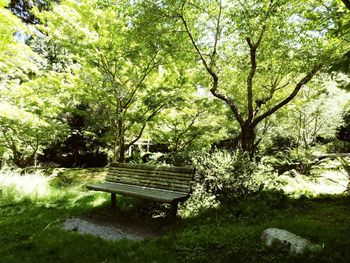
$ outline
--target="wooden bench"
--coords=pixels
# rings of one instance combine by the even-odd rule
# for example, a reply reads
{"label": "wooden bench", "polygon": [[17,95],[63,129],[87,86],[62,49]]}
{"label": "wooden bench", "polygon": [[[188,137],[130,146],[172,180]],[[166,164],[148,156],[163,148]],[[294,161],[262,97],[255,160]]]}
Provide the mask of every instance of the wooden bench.
{"label": "wooden bench", "polygon": [[195,169],[193,168],[178,167],[158,166],[154,166],[141,164],[111,163],[107,174],[106,183],[88,184],[87,188],[91,190],[102,191],[111,193],[111,202],[112,208],[116,208],[116,194],[126,195],[171,204],[172,206],[172,216],[175,217],[177,212],[178,203],[184,201],[190,197]]}

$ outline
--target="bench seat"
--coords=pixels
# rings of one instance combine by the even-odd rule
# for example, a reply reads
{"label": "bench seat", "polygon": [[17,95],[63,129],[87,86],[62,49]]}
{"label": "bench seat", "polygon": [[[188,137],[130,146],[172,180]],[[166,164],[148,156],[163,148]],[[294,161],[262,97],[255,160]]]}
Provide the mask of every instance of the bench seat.
{"label": "bench seat", "polygon": [[131,196],[161,202],[168,203],[172,203],[175,201],[181,201],[188,198],[188,193],[178,192],[168,190],[152,188],[144,186],[131,185],[111,182],[103,182],[105,183],[94,184],[90,184],[86,187],[91,190],[102,191],[111,193]]}

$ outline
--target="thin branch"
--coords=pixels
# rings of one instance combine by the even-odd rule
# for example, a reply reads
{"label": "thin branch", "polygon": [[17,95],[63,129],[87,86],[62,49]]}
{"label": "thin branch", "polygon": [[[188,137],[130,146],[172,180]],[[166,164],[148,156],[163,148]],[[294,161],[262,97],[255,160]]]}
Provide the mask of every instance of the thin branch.
{"label": "thin branch", "polygon": [[216,74],[208,64],[206,60],[200,50],[189,28],[187,22],[184,17],[182,13],[180,16],[179,16],[185,28],[185,30],[189,37],[192,44],[200,58],[204,66],[207,71],[212,77],[214,79],[219,77]]}
{"label": "thin branch", "polygon": [[141,87],[141,85],[145,79],[159,64],[154,62],[159,52],[159,49],[150,60],[147,64],[146,68],[144,69],[142,77],[139,80],[137,84],[132,92],[130,97],[127,102],[123,105],[121,106],[124,108],[128,108],[136,94],[137,90]]}
{"label": "thin branch", "polygon": [[188,3],[188,4],[194,7],[200,11],[206,14],[210,17],[212,18],[216,18],[217,17],[206,10],[207,9],[202,8],[199,6],[191,2]]}
{"label": "thin branch", "polygon": [[166,103],[162,103],[160,102],[154,110],[147,118],[145,122],[139,132],[135,139],[130,142],[131,143],[126,144],[125,148],[127,149],[128,148],[137,142],[141,137],[149,121],[150,121],[165,107]]}
{"label": "thin branch", "polygon": [[212,65],[216,66],[216,62],[217,50],[218,41],[220,36],[221,31],[220,28],[220,23],[222,11],[222,5],[220,0],[219,2],[220,4],[219,9],[219,13],[217,18],[216,29],[214,42],[213,51],[211,57],[211,65]]}
{"label": "thin branch", "polygon": [[260,122],[264,119],[280,109],[281,108],[290,102],[298,93],[302,87],[303,85],[307,84],[322,67],[324,65],[320,64],[316,64],[311,71],[298,82],[295,87],[291,94],[283,100],[271,108],[261,115],[256,118],[253,122],[253,127],[254,127]]}
{"label": "thin branch", "polygon": [[243,125],[243,119],[237,107],[232,99],[233,98],[228,97],[225,95],[218,92],[218,83],[219,79],[218,76],[208,64],[206,60],[200,50],[191,32],[187,23],[186,19],[184,18],[183,11],[186,1],[185,1],[182,7],[182,12],[179,16],[187,33],[194,48],[199,56],[201,61],[208,73],[209,73],[213,80],[213,85],[211,89],[210,90],[213,95],[218,98],[226,102],[229,106],[233,112],[240,125]]}
{"label": "thin branch", "polygon": [[210,89],[211,93],[216,97],[219,99],[223,100],[229,106],[238,122],[239,122],[240,126],[243,126],[244,121],[239,110],[238,109],[235,102],[229,97],[217,91],[217,87],[216,89],[214,85],[214,87]]}
{"label": "thin branch", "polygon": [[193,135],[192,136],[187,142],[183,143],[183,145],[178,148],[178,151],[182,152],[180,151],[182,151],[189,145],[197,138],[203,134],[201,132],[197,132],[199,133],[196,133]]}
{"label": "thin branch", "polygon": [[193,118],[191,122],[187,127],[187,128],[180,133],[179,132],[179,136],[181,136],[187,133],[190,129],[195,123],[197,118],[203,113],[206,111],[204,110],[200,111],[197,111],[196,115]]}

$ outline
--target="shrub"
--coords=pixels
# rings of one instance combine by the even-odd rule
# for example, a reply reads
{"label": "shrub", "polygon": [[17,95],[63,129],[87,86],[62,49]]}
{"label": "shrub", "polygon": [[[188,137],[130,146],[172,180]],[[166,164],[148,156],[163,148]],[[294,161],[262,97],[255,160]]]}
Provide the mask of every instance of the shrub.
{"label": "shrub", "polygon": [[299,149],[294,149],[296,150],[292,150],[285,152],[278,152],[273,156],[265,157],[264,160],[265,164],[270,165],[279,172],[277,174],[282,174],[289,171],[294,170],[299,173],[305,175],[310,175],[315,161],[310,152],[311,151]]}
{"label": "shrub", "polygon": [[224,151],[215,151],[211,153],[199,155],[193,158],[193,163],[197,170],[197,184],[202,185],[207,192],[215,196],[219,201],[229,201],[233,199],[241,199],[259,190],[260,186],[254,181],[254,172],[256,168],[256,164],[250,160],[248,155],[239,151],[232,152],[226,150]]}
{"label": "shrub", "polygon": [[346,190],[347,193],[350,194],[350,159],[344,158],[345,157],[341,157],[337,159],[340,161],[341,165],[341,167],[344,172],[348,178],[349,180]]}
{"label": "shrub", "polygon": [[297,143],[294,138],[290,136],[277,135],[273,137],[272,136],[271,142],[266,145],[265,146],[264,153],[267,154],[272,154],[280,152],[280,151],[285,152],[289,151],[291,149],[295,148],[297,145]]}
{"label": "shrub", "polygon": [[348,141],[334,140],[326,145],[327,149],[327,152],[332,153],[343,153],[350,152],[350,142]]}

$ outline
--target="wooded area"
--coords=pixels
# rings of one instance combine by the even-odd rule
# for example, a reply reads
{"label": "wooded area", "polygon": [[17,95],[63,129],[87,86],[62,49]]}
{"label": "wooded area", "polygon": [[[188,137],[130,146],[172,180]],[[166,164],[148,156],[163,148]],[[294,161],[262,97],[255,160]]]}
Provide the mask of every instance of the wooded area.
{"label": "wooded area", "polygon": [[[344,248],[350,243],[336,238],[349,232],[345,218],[349,215],[350,173],[350,2],[346,0],[308,1],[264,0],[260,1],[244,0],[116,0],[0,0],[0,207],[10,215],[7,219],[0,217],[0,231],[9,231],[16,217],[25,222],[32,213],[43,213],[43,221],[33,227],[47,229],[60,218],[57,211],[64,211],[66,217],[83,215],[93,221],[116,220],[113,212],[107,210],[110,195],[103,193],[92,194],[85,189],[87,184],[97,185],[109,178],[105,167],[117,162],[145,165],[179,166],[173,171],[195,168],[194,184],[186,181],[186,202],[179,205],[179,217],[184,219],[171,230],[181,236],[178,243],[171,238],[146,245],[119,245],[118,249],[136,250],[147,259],[138,258],[135,262],[168,262],[167,257],[156,249],[164,242],[174,262],[255,262],[249,255],[264,262],[282,261],[283,255],[263,251],[255,245],[250,252],[249,242],[257,244],[256,236],[266,227],[287,227],[315,242],[326,242],[325,252],[318,256],[303,256],[300,262],[348,262],[350,255]],[[140,216],[155,228],[159,223],[146,216],[165,213],[168,207],[157,204],[140,204],[125,197],[115,196],[116,188],[106,190],[113,194],[112,202],[120,205],[116,214],[127,221]],[[12,252],[15,241],[0,234],[0,259],[3,252],[8,262],[19,262]],[[109,244],[96,252],[100,257],[86,262],[116,262],[117,255],[108,256]],[[170,191],[176,191],[166,175],[157,172],[151,175]],[[131,176],[138,187],[144,187],[149,182],[136,170]],[[93,240],[78,239],[85,254]],[[28,242],[33,246],[51,239],[45,236]],[[26,193],[26,177],[37,185]],[[51,252],[34,250],[48,262]],[[54,207],[58,209],[54,214],[40,211],[42,207]],[[243,226],[235,230],[225,222],[230,220]],[[228,237],[238,233],[247,243]],[[67,259],[63,251],[53,262]],[[121,259],[129,261],[132,256],[124,253]],[[301,209],[310,205],[311,215]],[[69,234],[63,233],[60,240],[68,240]],[[324,230],[319,236],[313,225]],[[120,180],[128,178],[130,174],[118,175]],[[340,213],[343,221],[332,220]],[[298,258],[288,258],[287,262],[297,262]],[[231,249],[228,240],[238,245]],[[30,236],[35,235],[29,230],[22,230]],[[212,230],[216,237],[206,237]],[[74,259],[78,262],[84,259],[81,255]],[[23,218],[15,211],[23,211]],[[216,259],[214,253],[222,255]]]}
{"label": "wooded area", "polygon": [[[296,147],[305,149],[318,144],[327,145],[327,151],[348,151],[349,136],[340,130],[348,128],[348,114],[349,96],[347,92],[349,65],[349,16],[345,5],[336,1],[299,3],[279,1],[268,1],[257,4],[248,2],[154,1],[86,2],[67,1],[58,4],[54,2],[22,4],[13,0],[6,9],[6,2],[2,2],[1,63],[1,159],[22,167],[34,165],[36,155],[40,164],[55,163],[60,166],[96,166],[92,159],[110,159],[124,162],[126,150],[140,140],[151,140],[153,144],[165,145],[174,158],[200,150],[207,151],[227,140],[229,149],[240,148],[251,155],[264,155],[276,138],[291,139]],[[90,156],[85,163],[78,162],[81,155]],[[65,154],[74,159],[73,163],[65,163]]]}

